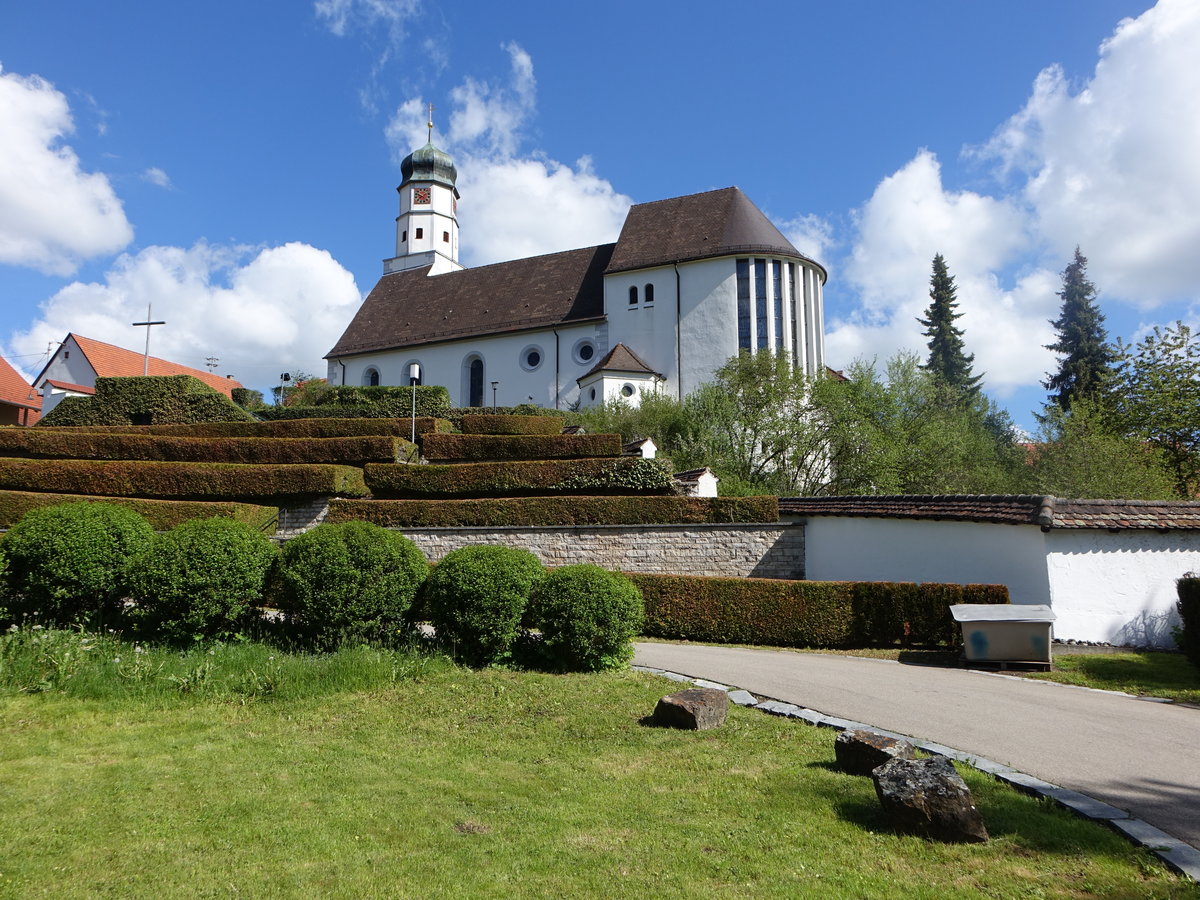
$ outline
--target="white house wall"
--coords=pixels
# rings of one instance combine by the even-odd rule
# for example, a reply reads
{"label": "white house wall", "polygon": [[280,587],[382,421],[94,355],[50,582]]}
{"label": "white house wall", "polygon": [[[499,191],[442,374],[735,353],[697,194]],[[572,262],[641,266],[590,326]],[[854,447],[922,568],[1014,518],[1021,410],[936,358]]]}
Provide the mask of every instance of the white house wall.
{"label": "white house wall", "polygon": [[1200,535],[1188,532],[1057,530],[1047,535],[1047,561],[1052,606],[1057,617],[1055,632],[1059,636],[1124,645],[1174,647],[1171,627],[1179,625],[1175,579],[1190,571],[1200,571]]}
{"label": "white house wall", "polygon": [[50,389],[44,382],[50,380],[90,387],[94,387],[96,376],[95,371],[71,335],[58,349],[41,375],[37,387],[44,392],[42,415],[46,414],[58,404],[67,394]]}

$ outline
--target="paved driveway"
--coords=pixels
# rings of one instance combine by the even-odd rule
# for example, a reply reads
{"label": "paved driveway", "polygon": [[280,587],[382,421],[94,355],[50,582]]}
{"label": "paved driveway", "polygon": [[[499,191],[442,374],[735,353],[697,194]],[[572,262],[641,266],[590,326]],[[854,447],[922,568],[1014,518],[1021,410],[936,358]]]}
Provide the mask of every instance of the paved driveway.
{"label": "paved driveway", "polygon": [[979,755],[1059,785],[1077,790],[1125,810],[1200,849],[1200,709],[1143,701],[1124,696],[972,671],[902,664],[897,662],[832,655],[684,644],[638,643],[635,663],[729,684],[769,697]]}

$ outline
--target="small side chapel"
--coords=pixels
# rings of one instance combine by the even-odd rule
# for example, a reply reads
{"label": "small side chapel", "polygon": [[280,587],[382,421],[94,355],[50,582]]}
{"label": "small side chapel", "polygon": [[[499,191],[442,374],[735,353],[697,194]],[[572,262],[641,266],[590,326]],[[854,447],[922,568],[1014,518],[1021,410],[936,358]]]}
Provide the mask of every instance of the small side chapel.
{"label": "small side chapel", "polygon": [[474,407],[528,403],[557,408],[598,405],[617,396],[636,406],[645,393],[659,391],[681,398],[711,378],[716,369],[741,350],[769,349],[789,355],[796,367],[809,374],[824,370],[823,297],[826,269],[797,250],[737,186],[632,206],[616,242],[467,269],[459,263],[457,170],[450,156],[429,142],[402,160],[394,257],[384,260],[384,273],[326,358],[331,385],[408,385],[411,372],[419,372],[419,383],[446,385],[454,405]]}

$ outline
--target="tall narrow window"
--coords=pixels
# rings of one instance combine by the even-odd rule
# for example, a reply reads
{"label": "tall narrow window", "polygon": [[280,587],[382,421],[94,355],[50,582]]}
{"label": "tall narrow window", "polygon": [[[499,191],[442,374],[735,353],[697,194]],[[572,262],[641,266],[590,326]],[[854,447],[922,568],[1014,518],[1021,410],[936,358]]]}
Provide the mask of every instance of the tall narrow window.
{"label": "tall narrow window", "polygon": [[469,407],[481,408],[484,404],[484,365],[481,359],[477,357],[469,363]]}
{"label": "tall narrow window", "polygon": [[737,259],[736,264],[737,298],[738,342],[739,349],[751,350],[750,280],[749,265],[749,259]]}
{"label": "tall narrow window", "polygon": [[628,302],[630,306],[635,306],[638,302],[638,290],[636,286],[630,286],[628,294]]}
{"label": "tall narrow window", "polygon": [[368,383],[369,386],[379,386],[380,380],[380,376],[379,371],[373,368],[369,370]]}
{"label": "tall narrow window", "polygon": [[773,309],[775,332],[775,350],[782,350],[784,345],[783,304],[782,275],[782,262],[775,259],[772,263],[772,283]]}
{"label": "tall narrow window", "polygon": [[647,306],[654,302],[654,285],[649,283],[644,286],[644,302]]}
{"label": "tall narrow window", "polygon": [[450,239],[450,236],[448,231],[444,231],[443,234],[443,241],[444,243],[448,243]]}
{"label": "tall narrow window", "polygon": [[800,340],[801,335],[797,310],[795,272],[795,265],[789,261],[787,265],[788,281],[788,299],[791,322],[792,340],[792,356],[794,364],[798,367],[801,365],[802,351]]}
{"label": "tall narrow window", "polygon": [[756,348],[761,349],[768,347],[767,279],[766,274],[767,267],[765,259],[755,259],[754,268],[756,325],[757,325]]}
{"label": "tall narrow window", "polygon": [[414,239],[418,240],[422,239],[423,235],[423,229],[419,227],[415,229]]}

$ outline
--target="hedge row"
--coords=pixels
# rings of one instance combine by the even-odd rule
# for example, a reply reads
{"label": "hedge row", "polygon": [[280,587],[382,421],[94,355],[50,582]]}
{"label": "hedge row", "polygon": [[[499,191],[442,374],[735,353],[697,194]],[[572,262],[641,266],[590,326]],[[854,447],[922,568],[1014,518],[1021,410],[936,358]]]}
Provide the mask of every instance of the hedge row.
{"label": "hedge row", "polygon": [[278,502],[282,499],[325,495],[364,496],[368,493],[359,468],[335,465],[262,465],[176,462],[7,459],[0,459],[0,489],[167,499],[222,499]]}
{"label": "hedge row", "polygon": [[416,449],[409,441],[397,437],[369,436],[334,438],[225,438],[171,437],[125,433],[84,433],[12,428],[0,430],[0,457],[29,457],[92,460],[136,460],[284,464],[331,463],[362,466],[366,462],[394,462],[412,459]]}
{"label": "hedge row", "polygon": [[95,395],[90,397],[67,397],[38,422],[38,426],[131,425],[144,418],[147,424],[254,421],[252,416],[228,398],[192,375],[96,378]]}
{"label": "hedge row", "polygon": [[479,498],[563,493],[584,495],[637,494],[674,494],[674,484],[669,461],[631,457],[614,457],[573,460],[519,461],[446,465],[416,465],[370,464],[365,467],[365,480],[374,497],[411,498]]}
{"label": "hedge row", "polygon": [[466,414],[461,417],[460,431],[467,434],[508,435],[556,435],[562,432],[564,421],[562,417],[534,415],[470,414]]}
{"label": "hedge row", "polygon": [[529,403],[509,407],[502,406],[492,407],[458,407],[449,409],[444,414],[444,418],[450,420],[456,430],[463,431],[463,419],[468,416],[475,415],[503,415],[555,417],[565,426],[568,411],[542,407]]}
{"label": "hedge row", "polygon": [[[54,428],[54,432],[71,433],[122,433],[176,437],[236,438],[266,437],[289,438],[325,438],[375,436],[389,436],[408,437],[412,432],[413,421],[410,417],[396,418],[347,418],[328,417],[268,422],[249,422],[207,423],[187,425],[113,426],[86,426]],[[417,434],[450,430],[448,420],[429,417],[417,417],[416,422]],[[11,430],[0,426],[0,432]]]}
{"label": "hedge row", "polygon": [[[411,417],[414,403],[413,388],[396,386],[332,386],[320,394],[311,407],[274,406],[255,411],[266,419],[281,419],[301,417],[345,416],[390,417]],[[443,386],[416,386],[415,413],[419,417],[444,417],[451,407],[448,390]]]}
{"label": "hedge row", "polygon": [[563,497],[559,496],[468,500],[331,500],[328,522],[361,520],[388,527],[473,527],[672,524],[747,523],[772,522],[778,521],[778,503],[776,497],[742,497],[704,498],[653,496],[616,497]]}
{"label": "hedge row", "polygon": [[816,582],[673,575],[630,574],[645,598],[645,636],[706,642],[825,648],[906,645],[958,646],[960,633],[949,612],[949,606],[961,603],[1009,603],[1007,586],[868,582]]}
{"label": "hedge row", "polygon": [[75,501],[89,501],[110,503],[131,509],[147,520],[156,531],[166,530],[191,519],[218,517],[234,519],[261,531],[274,533],[278,508],[234,502],[162,500],[71,495],[58,493],[37,493],[2,490],[0,494],[0,527],[8,527],[20,520],[29,510]]}
{"label": "hedge row", "polygon": [[457,460],[468,461],[568,459],[621,456],[622,451],[621,436],[616,434],[558,435],[508,435],[442,434],[425,434],[422,441],[423,454],[430,460]]}

